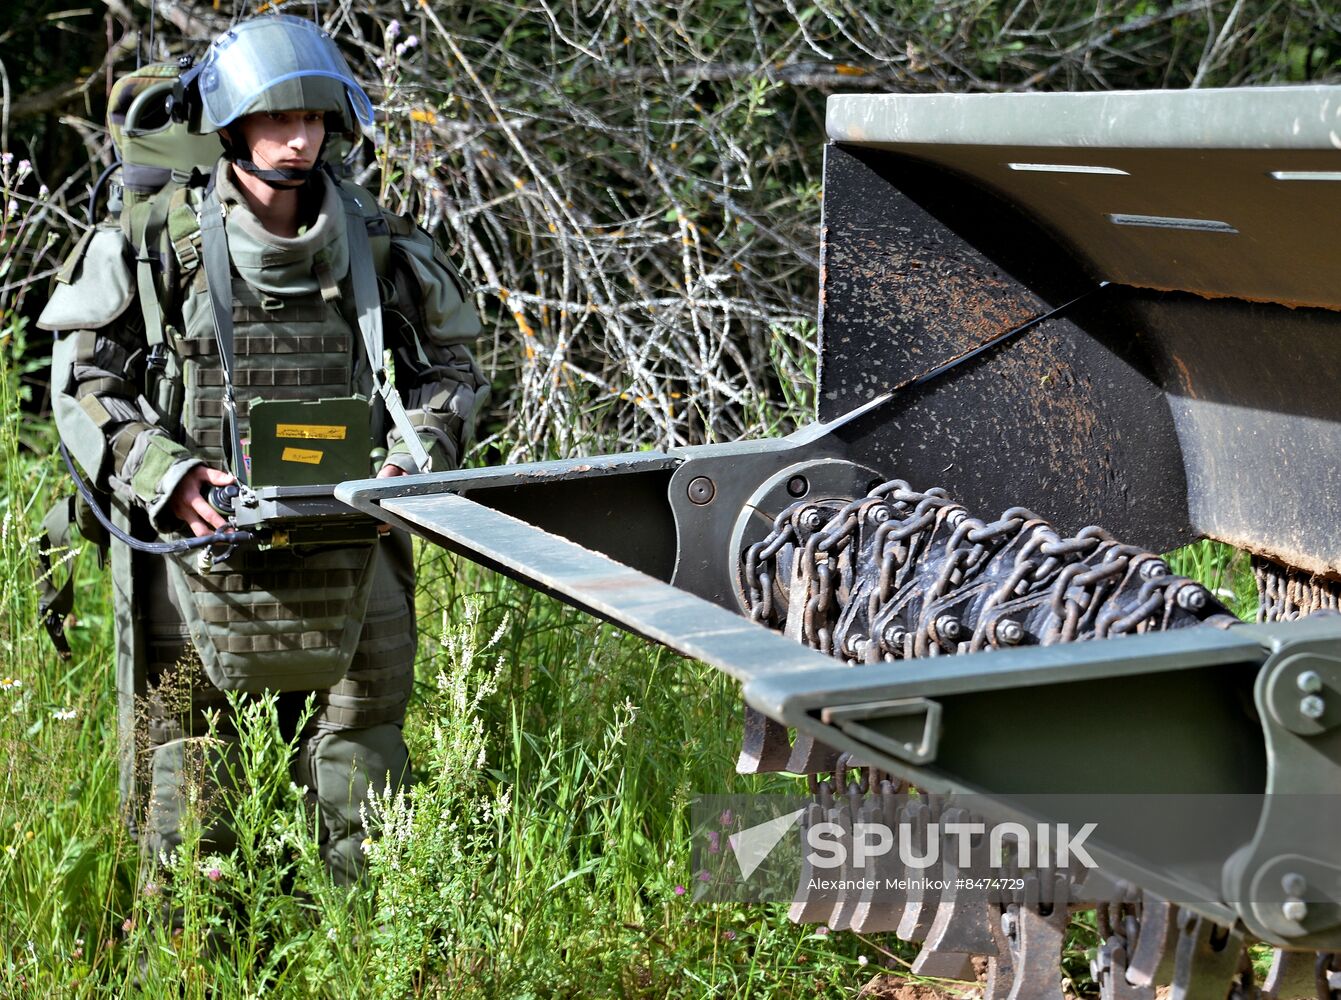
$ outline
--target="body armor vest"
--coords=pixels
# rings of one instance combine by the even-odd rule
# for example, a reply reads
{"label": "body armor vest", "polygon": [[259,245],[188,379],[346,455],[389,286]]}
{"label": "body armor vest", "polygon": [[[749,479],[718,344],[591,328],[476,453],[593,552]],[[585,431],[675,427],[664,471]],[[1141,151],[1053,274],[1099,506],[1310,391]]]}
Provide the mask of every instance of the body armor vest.
{"label": "body armor vest", "polygon": [[[367,543],[239,551],[214,571],[203,570],[191,554],[168,557],[169,578],[210,681],[222,690],[306,690],[326,688],[344,679],[360,640],[376,563],[376,536],[370,527]],[[295,239],[269,234],[237,195],[222,167],[217,177],[222,200],[230,205],[226,224],[232,268],[234,379],[242,436],[246,437],[246,410],[250,399],[304,400],[348,396],[357,391],[360,350],[356,328],[343,310],[350,303],[345,207],[332,182],[323,182],[324,199],[316,221]],[[184,441],[211,464],[226,468],[223,415],[224,375],[218,352],[204,269],[191,259],[190,234],[173,238],[186,290],[181,306],[182,332],[168,338],[181,386],[180,418]]]}

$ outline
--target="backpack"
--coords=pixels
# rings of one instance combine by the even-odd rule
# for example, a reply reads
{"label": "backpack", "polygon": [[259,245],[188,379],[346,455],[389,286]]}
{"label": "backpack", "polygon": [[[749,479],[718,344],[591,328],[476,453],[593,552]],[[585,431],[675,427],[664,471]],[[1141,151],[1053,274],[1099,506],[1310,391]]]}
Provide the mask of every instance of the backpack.
{"label": "backpack", "polygon": [[119,78],[109,94],[107,125],[121,164],[120,192],[109,200],[109,211],[121,217],[128,236],[141,221],[147,201],[172,180],[184,182],[194,170],[208,171],[222,154],[222,146],[216,133],[201,135],[188,132],[186,123],[172,121],[167,103],[181,70],[176,64],[158,63],[140,68]]}
{"label": "backpack", "polygon": [[[117,79],[108,97],[107,124],[119,165],[119,181],[109,169],[108,214],[119,221],[124,234],[135,251],[138,289],[143,301],[156,301],[153,262],[149,250],[160,237],[165,218],[153,211],[153,197],[172,182],[186,183],[195,169],[208,170],[223,152],[216,134],[198,135],[188,132],[186,124],[172,121],[167,104],[181,69],[174,63],[159,63],[141,67]],[[81,493],[61,497],[46,514],[38,544],[39,616],[62,660],[72,655],[64,631],[65,618],[73,611],[73,567],[60,586],[56,586],[52,552],[68,549],[76,532],[95,546],[100,566],[105,564],[109,535]],[[77,246],[62,272],[67,280],[82,254]],[[151,327],[153,309],[146,309],[146,327]],[[161,342],[161,323],[152,327]]]}
{"label": "backpack", "polygon": [[[162,257],[152,249],[160,242],[166,221],[168,197],[154,198],[171,184],[186,185],[194,173],[210,171],[224,150],[217,134],[192,134],[185,123],[172,120],[168,103],[181,72],[178,63],[157,63],[139,67],[117,79],[109,92],[106,123],[118,159],[97,184],[90,202],[90,213],[95,209],[98,187],[108,182],[107,217],[117,222],[134,252],[137,290],[141,303],[158,303],[160,294],[155,281],[162,271]],[[101,567],[106,563],[109,533],[92,511],[90,500],[80,492],[60,497],[43,518],[43,532],[38,541],[39,616],[62,660],[72,656],[63,624],[73,609],[73,566],[60,586],[56,585],[53,554],[69,549],[76,533],[93,544]],[[153,306],[142,309],[151,347],[162,343],[162,311]],[[68,283],[88,241],[88,235],[71,254],[61,273]],[[95,501],[106,509],[108,499],[90,485]]]}

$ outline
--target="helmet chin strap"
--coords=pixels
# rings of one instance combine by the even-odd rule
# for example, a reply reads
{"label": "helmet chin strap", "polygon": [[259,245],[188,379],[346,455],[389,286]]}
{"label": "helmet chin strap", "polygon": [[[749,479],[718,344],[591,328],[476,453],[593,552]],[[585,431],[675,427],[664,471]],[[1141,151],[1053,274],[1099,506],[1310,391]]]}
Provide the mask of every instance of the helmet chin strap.
{"label": "helmet chin strap", "polygon": [[[273,188],[281,190],[293,190],[307,182],[311,175],[317,171],[320,160],[311,168],[261,168],[250,159],[242,158],[233,158],[233,164]],[[295,185],[294,181],[301,182]]]}

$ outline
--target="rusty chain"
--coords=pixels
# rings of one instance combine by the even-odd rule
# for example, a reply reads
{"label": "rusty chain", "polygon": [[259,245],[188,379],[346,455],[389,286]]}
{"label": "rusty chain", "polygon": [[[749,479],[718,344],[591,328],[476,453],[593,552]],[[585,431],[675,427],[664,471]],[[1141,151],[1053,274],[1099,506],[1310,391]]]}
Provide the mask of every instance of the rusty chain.
{"label": "rusty chain", "polygon": [[1027,509],[1015,507],[989,523],[974,517],[939,488],[920,492],[895,479],[854,500],[799,501],[780,513],[767,537],[746,550],[743,569],[747,608],[753,619],[783,630],[804,644],[850,663],[868,663],[1032,644],[1044,645],[1203,624],[1228,625],[1238,620],[1200,584],[1172,573],[1160,556],[1117,541],[1101,528],[1088,526],[1069,539]]}
{"label": "rusty chain", "polygon": [[1296,620],[1320,610],[1341,610],[1341,582],[1321,579],[1310,574],[1256,556],[1253,560],[1253,569],[1259,593],[1258,622]]}
{"label": "rusty chain", "polygon": [[[752,618],[848,664],[859,665],[1028,645],[1047,645],[1207,624],[1226,627],[1238,621],[1203,585],[1173,573],[1161,557],[1091,526],[1068,538],[1026,508],[1011,508],[992,521],[980,520],[937,487],[920,493],[897,479],[877,486],[862,498],[801,500],[780,513],[767,536],[744,551],[741,569],[747,610]],[[1060,997],[1060,950],[1068,906],[1052,907],[1054,874],[1021,871],[1036,897],[1015,892],[996,899],[924,898],[918,900],[818,899],[802,891],[793,909],[793,919],[869,931],[887,930],[924,944],[914,970],[967,979],[960,965],[967,952],[989,956],[985,996],[995,1000],[1027,996]],[[1236,996],[1258,995],[1239,943],[1222,959],[1196,945],[1217,929],[1135,889],[1099,913],[1101,947],[1093,969],[1103,997],[1113,1000],[1154,1000],[1156,982],[1171,976],[1184,990],[1197,981],[1213,992],[1222,975],[1233,975]],[[741,759],[786,761],[785,770],[806,773],[815,801],[813,820],[852,821],[895,787],[877,773],[854,778],[855,765],[801,735],[787,756],[786,734],[764,724]],[[1298,574],[1258,564],[1264,617],[1301,616],[1319,608],[1336,608],[1341,587],[1301,579]],[[1324,983],[1331,966],[1319,963],[1318,983]],[[987,926],[999,940],[980,940]]]}

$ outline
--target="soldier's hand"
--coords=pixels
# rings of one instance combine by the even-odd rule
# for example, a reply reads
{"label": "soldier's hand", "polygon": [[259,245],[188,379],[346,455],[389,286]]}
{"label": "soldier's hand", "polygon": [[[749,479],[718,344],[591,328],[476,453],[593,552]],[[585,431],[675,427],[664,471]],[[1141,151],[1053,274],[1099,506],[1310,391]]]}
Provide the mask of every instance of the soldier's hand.
{"label": "soldier's hand", "polygon": [[169,497],[168,510],[185,523],[196,537],[207,535],[224,528],[226,524],[224,517],[209,504],[205,496],[205,491],[214,486],[225,486],[235,482],[237,478],[227,472],[204,465],[197,465],[187,472]]}

